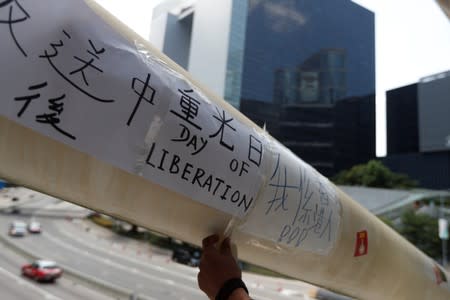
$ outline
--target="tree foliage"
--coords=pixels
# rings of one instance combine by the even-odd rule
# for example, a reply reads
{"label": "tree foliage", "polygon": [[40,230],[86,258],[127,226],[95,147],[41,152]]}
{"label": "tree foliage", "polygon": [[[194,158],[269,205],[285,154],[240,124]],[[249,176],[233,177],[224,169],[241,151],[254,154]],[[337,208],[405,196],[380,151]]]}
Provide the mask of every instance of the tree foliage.
{"label": "tree foliage", "polygon": [[351,169],[342,171],[331,179],[337,184],[346,185],[352,185],[383,188],[410,188],[417,187],[418,183],[407,176],[403,174],[394,173],[380,162],[377,160],[371,160],[365,164],[360,164],[353,167]]}
{"label": "tree foliage", "polygon": [[407,210],[402,216],[402,224],[398,232],[418,248],[431,257],[436,258],[441,258],[441,242],[438,235],[438,220],[426,214],[417,214],[411,210]]}

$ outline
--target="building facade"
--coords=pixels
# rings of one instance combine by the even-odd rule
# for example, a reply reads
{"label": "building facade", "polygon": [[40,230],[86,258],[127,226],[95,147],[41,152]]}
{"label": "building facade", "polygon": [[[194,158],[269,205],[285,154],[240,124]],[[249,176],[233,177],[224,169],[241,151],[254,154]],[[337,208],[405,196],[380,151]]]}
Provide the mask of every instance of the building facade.
{"label": "building facade", "polygon": [[[374,13],[349,0],[284,0],[214,0],[181,1],[173,0],[166,2],[153,13],[151,42],[191,73],[194,77],[258,123],[265,118],[266,129],[300,157],[326,175],[332,175],[344,168],[351,167],[353,162],[365,162],[375,156],[375,116],[374,108],[375,76]],[[261,112],[263,107],[279,110],[276,114]],[[374,123],[360,126],[363,119]],[[373,149],[367,149],[367,145],[373,145]],[[272,118],[278,116],[278,120]]]}
{"label": "building facade", "polygon": [[414,153],[419,151],[418,124],[418,84],[412,84],[410,85],[391,90],[386,92],[386,108],[387,130],[387,153],[389,154]]}
{"label": "building facade", "polygon": [[388,152],[383,161],[392,171],[403,173],[418,181],[422,187],[437,189],[450,189],[450,183],[450,71],[422,78],[418,83],[395,89],[387,92],[387,146]]}

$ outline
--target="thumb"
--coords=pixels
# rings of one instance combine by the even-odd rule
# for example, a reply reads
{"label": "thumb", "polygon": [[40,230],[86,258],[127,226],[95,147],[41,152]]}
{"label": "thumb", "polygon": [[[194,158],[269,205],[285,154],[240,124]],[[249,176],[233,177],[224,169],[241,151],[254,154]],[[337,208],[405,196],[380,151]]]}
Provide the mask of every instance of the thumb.
{"label": "thumb", "polygon": [[225,255],[229,255],[232,256],[232,253],[230,239],[229,237],[228,237],[224,239],[221,245],[220,250],[221,254]]}

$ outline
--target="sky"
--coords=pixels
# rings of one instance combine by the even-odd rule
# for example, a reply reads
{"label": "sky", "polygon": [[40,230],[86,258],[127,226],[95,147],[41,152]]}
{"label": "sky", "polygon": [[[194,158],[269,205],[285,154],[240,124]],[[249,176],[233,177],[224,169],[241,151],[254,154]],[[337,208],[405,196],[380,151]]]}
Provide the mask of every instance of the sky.
{"label": "sky", "polygon": [[[386,152],[386,120],[385,91],[391,89],[414,83],[427,76],[450,70],[450,22],[438,5],[435,0],[352,0],[356,3],[371,10],[375,13],[376,59],[376,122],[377,156],[384,156]],[[152,8],[163,0],[127,0],[127,5],[123,5],[123,0],[96,0],[103,6],[143,37],[148,38],[150,33],[151,15]]]}
{"label": "sky", "polygon": [[376,82],[377,142],[377,156],[384,156],[386,152],[385,91],[417,82],[421,78],[438,73],[450,70],[450,22],[438,5],[434,0],[353,0],[357,3],[375,12],[376,48]]}

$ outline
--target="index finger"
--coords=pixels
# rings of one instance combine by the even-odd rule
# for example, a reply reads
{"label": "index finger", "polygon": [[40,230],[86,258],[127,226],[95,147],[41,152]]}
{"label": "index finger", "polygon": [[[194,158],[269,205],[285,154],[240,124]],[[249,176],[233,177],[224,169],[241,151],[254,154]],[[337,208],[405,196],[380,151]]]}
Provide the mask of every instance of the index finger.
{"label": "index finger", "polygon": [[232,255],[231,245],[230,238],[228,237],[223,240],[221,245],[220,248],[220,252],[223,254],[228,255]]}
{"label": "index finger", "polygon": [[203,239],[202,243],[203,249],[205,249],[209,247],[214,246],[219,240],[219,235],[215,234],[213,234]]}

